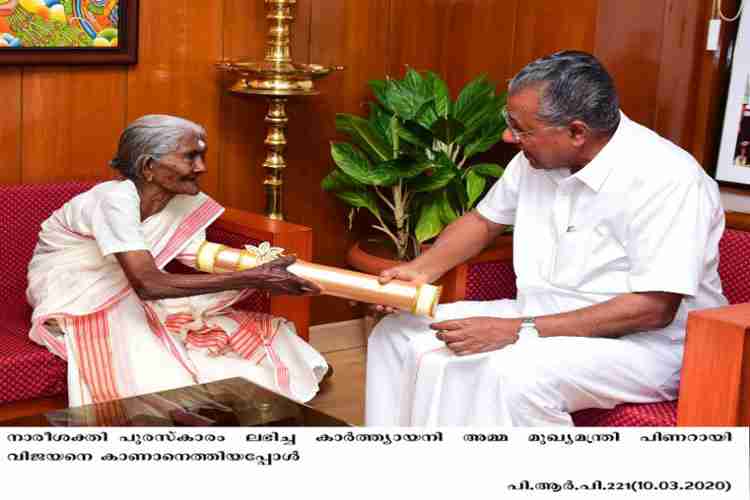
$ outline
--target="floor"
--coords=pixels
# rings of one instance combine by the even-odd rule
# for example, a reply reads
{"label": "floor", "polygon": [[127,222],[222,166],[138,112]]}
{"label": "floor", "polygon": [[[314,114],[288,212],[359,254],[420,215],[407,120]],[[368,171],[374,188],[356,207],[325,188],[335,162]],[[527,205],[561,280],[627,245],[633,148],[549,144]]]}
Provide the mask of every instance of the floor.
{"label": "floor", "polygon": [[308,404],[330,415],[354,425],[360,426],[364,424],[365,359],[366,353],[364,335],[359,328],[353,331],[349,328],[345,331],[327,330],[323,332],[311,331],[311,344],[322,353],[334,370],[333,375],[322,384],[319,394]]}

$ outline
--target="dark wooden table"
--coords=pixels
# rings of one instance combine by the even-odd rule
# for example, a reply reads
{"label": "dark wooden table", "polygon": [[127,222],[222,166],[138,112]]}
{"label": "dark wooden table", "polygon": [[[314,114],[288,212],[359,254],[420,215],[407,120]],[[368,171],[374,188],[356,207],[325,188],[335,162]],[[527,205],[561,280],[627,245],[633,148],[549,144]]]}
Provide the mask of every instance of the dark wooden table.
{"label": "dark wooden table", "polygon": [[308,406],[267,390],[243,378],[232,378],[225,380],[132,397],[119,400],[49,412],[0,422],[1,426],[59,426],[66,427],[89,426],[306,426],[345,426],[349,424]]}

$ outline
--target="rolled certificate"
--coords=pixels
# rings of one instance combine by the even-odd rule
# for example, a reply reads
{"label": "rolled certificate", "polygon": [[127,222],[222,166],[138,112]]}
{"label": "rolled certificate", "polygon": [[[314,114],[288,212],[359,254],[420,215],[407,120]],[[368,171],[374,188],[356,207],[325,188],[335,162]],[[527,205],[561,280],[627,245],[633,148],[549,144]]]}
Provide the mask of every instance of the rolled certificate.
{"label": "rolled certificate", "polygon": [[[376,276],[329,266],[319,265],[298,259],[286,269],[295,275],[313,282],[320,287],[323,294],[369,303],[379,304],[407,311],[420,315],[433,316],[440,297],[442,287],[428,284],[416,285],[400,280],[394,280],[384,285],[379,283]],[[283,248],[271,247],[266,241],[257,247],[249,245],[242,250],[210,242],[204,242],[199,249],[197,255],[197,268],[202,271],[211,273],[224,272],[233,272],[251,268],[271,261],[283,254]]]}

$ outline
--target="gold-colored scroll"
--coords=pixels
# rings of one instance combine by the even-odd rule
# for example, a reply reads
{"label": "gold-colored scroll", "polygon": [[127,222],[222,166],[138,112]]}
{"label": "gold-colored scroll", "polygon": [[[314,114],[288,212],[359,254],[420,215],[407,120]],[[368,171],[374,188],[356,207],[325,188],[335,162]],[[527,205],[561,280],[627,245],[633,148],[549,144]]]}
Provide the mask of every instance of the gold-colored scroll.
{"label": "gold-colored scroll", "polygon": [[[418,315],[434,316],[435,310],[438,303],[442,287],[428,284],[416,285],[400,280],[394,280],[384,285],[379,283],[376,276],[329,266],[320,265],[298,259],[286,269],[295,275],[313,282],[320,287],[322,294],[373,304],[379,304],[411,312]],[[242,250],[211,242],[204,242],[199,249],[197,255],[197,269],[208,273],[233,272],[248,269],[271,261],[283,254],[283,248],[271,247],[266,241],[257,247],[249,245]]]}

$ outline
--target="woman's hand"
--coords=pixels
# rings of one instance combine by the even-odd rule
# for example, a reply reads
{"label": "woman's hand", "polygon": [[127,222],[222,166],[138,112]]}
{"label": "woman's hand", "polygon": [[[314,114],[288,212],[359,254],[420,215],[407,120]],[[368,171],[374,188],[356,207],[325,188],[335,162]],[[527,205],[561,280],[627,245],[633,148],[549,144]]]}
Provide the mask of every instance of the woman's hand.
{"label": "woman's hand", "polygon": [[249,278],[248,288],[263,289],[273,294],[284,295],[315,295],[319,294],[321,290],[315,283],[299,277],[287,270],[287,267],[294,263],[296,259],[294,256],[283,256],[267,263],[241,272]]}

